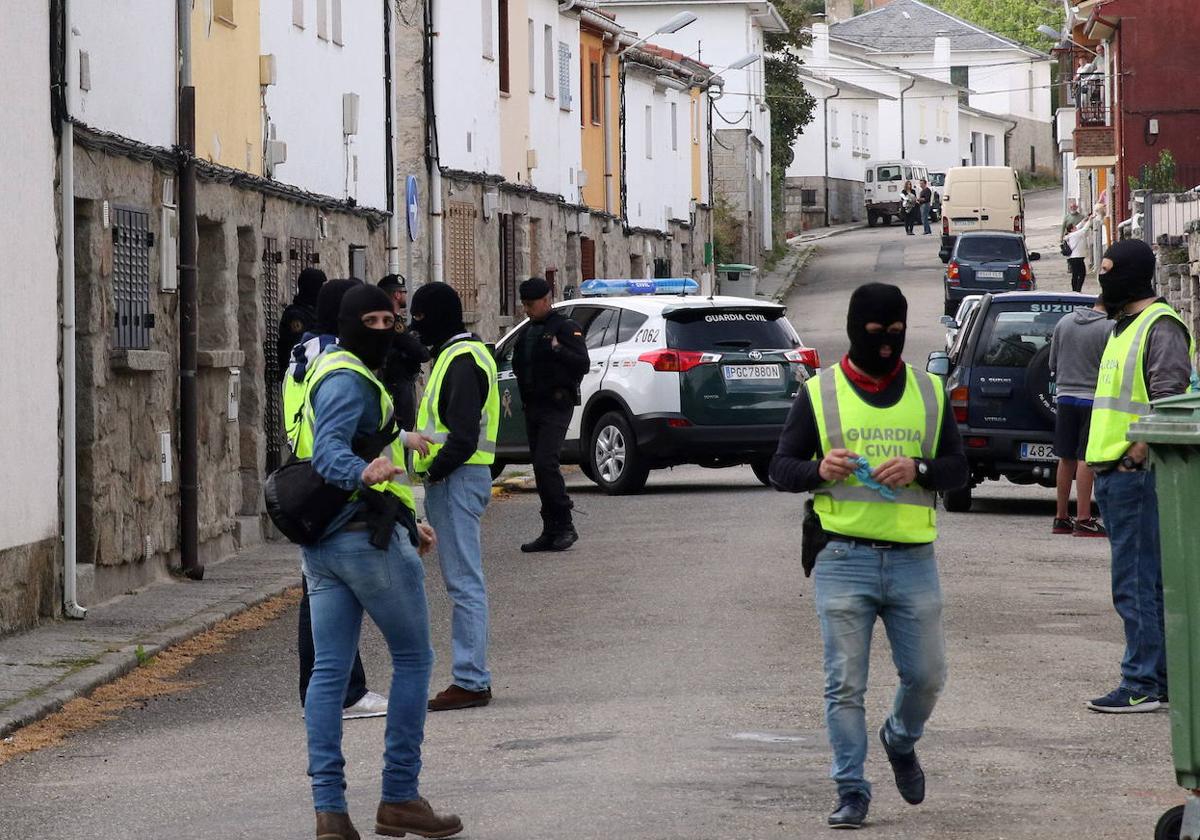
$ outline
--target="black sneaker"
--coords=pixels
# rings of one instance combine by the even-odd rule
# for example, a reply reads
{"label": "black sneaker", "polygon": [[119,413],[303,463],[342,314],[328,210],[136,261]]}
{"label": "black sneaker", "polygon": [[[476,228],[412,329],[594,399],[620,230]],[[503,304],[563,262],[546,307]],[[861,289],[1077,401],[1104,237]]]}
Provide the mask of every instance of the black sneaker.
{"label": "black sneaker", "polygon": [[1053,518],[1052,534],[1061,535],[1072,535],[1075,531],[1075,522],[1069,517],[1067,518]]}
{"label": "black sneaker", "polygon": [[925,799],[925,775],[914,750],[908,753],[897,752],[887,741],[886,724],[879,730],[879,736],[893,770],[897,789],[907,803],[914,805],[919,804]]}
{"label": "black sneaker", "polygon": [[1157,697],[1136,693],[1124,688],[1117,688],[1105,696],[1091,700],[1086,705],[1089,710],[1104,713],[1133,713],[1152,712],[1158,710],[1162,705]]}
{"label": "black sneaker", "polygon": [[835,829],[858,829],[863,826],[867,817],[869,806],[869,798],[866,794],[856,791],[840,796],[837,807],[827,819],[828,827]]}
{"label": "black sneaker", "polygon": [[1159,708],[1164,709],[1169,709],[1169,697],[1167,693],[1162,693],[1158,699],[1159,704]]}
{"label": "black sneaker", "polygon": [[1104,538],[1108,536],[1105,527],[1095,518],[1076,520],[1074,527],[1074,536],[1079,537],[1095,537]]}

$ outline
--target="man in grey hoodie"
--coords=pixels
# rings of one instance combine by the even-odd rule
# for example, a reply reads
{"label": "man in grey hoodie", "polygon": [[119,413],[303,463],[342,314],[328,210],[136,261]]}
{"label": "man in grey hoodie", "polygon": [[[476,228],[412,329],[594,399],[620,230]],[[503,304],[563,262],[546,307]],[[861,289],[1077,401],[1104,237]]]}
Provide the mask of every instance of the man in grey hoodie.
{"label": "man in grey hoodie", "polygon": [[[1092,494],[1094,474],[1085,459],[1092,408],[1100,363],[1112,326],[1102,303],[1098,298],[1093,307],[1079,307],[1058,322],[1052,336],[1049,363],[1054,382],[1057,405],[1054,448],[1059,460],[1056,479],[1057,507],[1052,530],[1053,534],[1070,534],[1081,537],[1106,537],[1106,531],[1092,514]],[[1073,480],[1077,490],[1077,519],[1071,520],[1068,507]]]}

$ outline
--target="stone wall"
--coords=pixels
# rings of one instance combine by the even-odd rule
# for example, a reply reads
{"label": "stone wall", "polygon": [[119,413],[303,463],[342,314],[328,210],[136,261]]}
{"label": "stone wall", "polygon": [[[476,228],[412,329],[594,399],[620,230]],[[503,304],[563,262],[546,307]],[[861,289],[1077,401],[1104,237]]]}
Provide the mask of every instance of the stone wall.
{"label": "stone wall", "polygon": [[0,551],[0,635],[33,625],[41,618],[56,614],[62,599],[59,570],[62,562],[61,540],[57,537]]}
{"label": "stone wall", "polygon": [[[159,219],[164,179],[174,175],[168,169],[118,154],[78,147],[76,157],[76,292],[78,304],[79,563],[94,564],[93,600],[99,600],[151,580],[179,562],[178,294],[163,290],[159,257],[166,238]],[[240,537],[262,533],[261,483],[266,470],[268,436],[267,401],[276,381],[267,382],[266,335],[295,291],[288,277],[308,264],[322,268],[330,277],[348,276],[350,245],[366,247],[367,277],[374,280],[385,272],[385,227],[364,213],[325,208],[202,177],[197,192],[199,276],[199,522],[200,562],[211,562],[236,550]],[[119,350],[114,345],[113,213],[118,206],[148,211],[154,240],[150,258],[150,310],[155,319],[147,349]],[[171,480],[161,479],[160,434],[170,434]],[[274,299],[266,294],[266,269],[276,271],[278,284]],[[235,373],[240,380],[235,417],[230,414],[230,393]],[[311,247],[292,248],[292,237],[311,243]]]}
{"label": "stone wall", "polygon": [[[825,225],[825,217],[826,179],[822,176],[800,176],[786,178],[785,185],[784,221],[786,232],[794,233]],[[829,178],[829,224],[834,225],[862,221],[865,217],[865,199],[863,182],[854,180]],[[803,190],[815,190],[816,204],[805,206],[802,201]]]}
{"label": "stone wall", "polygon": [[733,217],[741,222],[737,260],[758,265],[762,251],[761,244],[763,234],[761,212],[754,212],[761,206],[762,186],[760,179],[753,179],[748,164],[750,152],[748,144],[756,141],[747,130],[719,129],[713,132],[713,193],[728,203]]}
{"label": "stone wall", "polygon": [[[1030,172],[1035,170],[1048,174],[1055,174],[1061,166],[1061,160],[1053,137],[1052,124],[1025,118],[1009,117],[1018,124],[1009,136],[1008,145],[1008,165],[1020,171]],[[1031,157],[1031,146],[1034,152]]]}
{"label": "stone wall", "polygon": [[[1193,336],[1200,335],[1200,232],[1193,232],[1188,235],[1186,262],[1174,264],[1160,264],[1158,269],[1157,284],[1158,293],[1168,301],[1179,313],[1191,329]],[[1174,253],[1182,257],[1182,252],[1174,251],[1166,251],[1159,249],[1160,263],[1164,255]],[[1200,365],[1200,357],[1193,362]]]}

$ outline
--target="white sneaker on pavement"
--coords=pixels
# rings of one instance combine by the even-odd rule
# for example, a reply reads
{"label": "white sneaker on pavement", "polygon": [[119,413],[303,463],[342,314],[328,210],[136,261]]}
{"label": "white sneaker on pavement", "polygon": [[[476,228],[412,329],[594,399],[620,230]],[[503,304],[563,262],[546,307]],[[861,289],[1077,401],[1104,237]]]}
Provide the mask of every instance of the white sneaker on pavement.
{"label": "white sneaker on pavement", "polygon": [[362,698],[350,707],[346,707],[343,711],[343,720],[348,720],[386,716],[388,709],[388,699],[380,694],[368,690]]}

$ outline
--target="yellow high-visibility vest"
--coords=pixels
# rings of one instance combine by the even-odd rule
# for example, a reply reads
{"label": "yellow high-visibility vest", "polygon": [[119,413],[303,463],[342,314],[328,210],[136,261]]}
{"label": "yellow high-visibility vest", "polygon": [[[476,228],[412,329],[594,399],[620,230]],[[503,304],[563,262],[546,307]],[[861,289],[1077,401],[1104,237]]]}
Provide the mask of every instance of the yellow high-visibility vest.
{"label": "yellow high-visibility vest", "polygon": [[495,360],[485,344],[475,339],[466,339],[451,344],[440,353],[435,362],[418,410],[416,430],[431,440],[428,455],[414,454],[414,468],[419,473],[425,473],[448,438],[449,430],[439,415],[439,400],[446,373],[451,362],[464,355],[470,355],[475,363],[484,371],[489,383],[488,392],[481,414],[479,439],[476,450],[465,463],[473,465],[489,465],[494,463],[498,435],[500,402]]}

